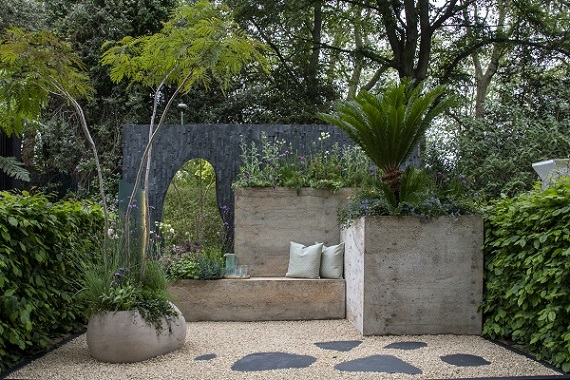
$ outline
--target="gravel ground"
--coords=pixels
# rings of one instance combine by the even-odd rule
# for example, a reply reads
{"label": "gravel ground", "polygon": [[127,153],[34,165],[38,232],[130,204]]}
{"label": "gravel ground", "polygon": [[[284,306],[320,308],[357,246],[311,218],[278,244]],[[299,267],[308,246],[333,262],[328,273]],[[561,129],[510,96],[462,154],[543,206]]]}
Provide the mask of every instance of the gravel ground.
{"label": "gravel ground", "polygon": [[[135,364],[110,364],[98,362],[89,356],[84,334],[8,376],[11,379],[214,379],[304,379],[431,379],[559,375],[561,374],[535,361],[476,336],[437,335],[423,336],[378,336],[364,337],[346,320],[326,320],[320,321],[238,322],[189,322],[185,347],[175,352]],[[308,368],[249,372],[232,371],[231,367],[236,361],[249,354],[261,352],[281,352],[314,356],[318,360]],[[339,363],[378,354],[383,355],[393,355],[421,369],[423,373],[418,375],[354,372],[342,372],[333,368]],[[447,364],[440,360],[440,356],[456,353],[480,355],[492,364],[480,367],[458,367]],[[361,340],[363,344],[347,352],[342,352],[320,349],[314,343],[341,340]],[[421,341],[427,343],[428,347],[407,351],[382,348],[391,343],[404,341]],[[216,354],[216,358],[206,361],[195,361],[196,356]]]}

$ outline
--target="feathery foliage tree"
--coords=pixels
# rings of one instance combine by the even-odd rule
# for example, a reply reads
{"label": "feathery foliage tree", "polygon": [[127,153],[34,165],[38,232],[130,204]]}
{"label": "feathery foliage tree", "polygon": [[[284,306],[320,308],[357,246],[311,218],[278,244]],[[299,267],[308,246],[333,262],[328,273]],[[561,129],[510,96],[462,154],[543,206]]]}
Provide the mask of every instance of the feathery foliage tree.
{"label": "feathery foliage tree", "polygon": [[79,102],[81,98],[87,99],[92,96],[93,91],[83,64],[74,54],[69,45],[61,41],[52,33],[47,31],[27,32],[19,28],[11,28],[4,36],[0,44],[0,124],[2,128],[10,132],[21,133],[23,124],[27,122],[37,122],[50,96],[60,96],[70,103],[75,110],[86,139],[92,151],[97,168],[99,183],[99,190],[105,216],[105,232],[108,228],[108,220],[105,191],[98,151],[90,132],[83,110]]}
{"label": "feathery foliage tree", "polygon": [[[159,33],[135,38],[128,36],[117,42],[105,44],[102,63],[111,67],[111,79],[117,83],[125,79],[131,84],[139,83],[152,89],[154,102],[150,123],[148,142],[142,155],[132,193],[130,197],[125,217],[125,223],[129,226],[130,210],[141,182],[142,174],[146,167],[143,191],[148,189],[152,148],[153,142],[165,122],[167,114],[178,95],[186,93],[198,84],[208,87],[216,81],[222,89],[227,86],[231,77],[239,73],[247,66],[259,62],[262,68],[266,68],[266,61],[263,53],[264,45],[253,39],[233,21],[230,10],[225,6],[213,4],[207,1],[199,1],[194,6],[180,6]],[[148,237],[149,222],[143,224],[143,236]],[[129,244],[127,240],[127,260],[130,260]],[[166,94],[166,102],[163,108],[161,102]],[[146,254],[143,242],[143,261]]]}

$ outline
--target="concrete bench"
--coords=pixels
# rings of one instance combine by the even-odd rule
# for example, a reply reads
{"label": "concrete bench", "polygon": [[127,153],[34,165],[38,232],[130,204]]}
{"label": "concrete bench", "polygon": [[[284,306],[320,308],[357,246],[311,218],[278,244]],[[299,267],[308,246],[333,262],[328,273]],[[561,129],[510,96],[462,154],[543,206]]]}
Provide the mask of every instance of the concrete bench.
{"label": "concrete bench", "polygon": [[171,285],[170,292],[173,297],[173,301],[181,311],[187,321],[244,321],[289,320],[344,319],[346,314],[346,287],[344,279],[303,279],[283,277],[252,277],[248,279],[192,280],[181,280]]}
{"label": "concrete bench", "polygon": [[234,248],[239,265],[247,265],[251,279],[185,280],[172,285],[170,291],[174,298],[174,302],[184,315],[186,321],[252,321],[277,320],[345,319],[346,314],[346,283],[344,279],[309,279],[284,277],[288,267],[290,242],[295,241],[309,246],[317,241],[330,245],[339,243],[340,230],[337,218],[338,208],[354,191],[342,188],[338,193],[320,189],[303,189],[299,195],[295,189],[281,188],[235,189]]}

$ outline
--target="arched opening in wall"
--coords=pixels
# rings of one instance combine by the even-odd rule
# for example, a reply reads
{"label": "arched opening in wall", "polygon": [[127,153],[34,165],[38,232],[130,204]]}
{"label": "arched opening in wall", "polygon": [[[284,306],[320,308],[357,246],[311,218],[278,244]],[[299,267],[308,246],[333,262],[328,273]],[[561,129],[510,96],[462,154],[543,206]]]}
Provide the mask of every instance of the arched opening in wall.
{"label": "arched opening in wall", "polygon": [[206,159],[197,158],[186,162],[175,174],[168,188],[163,205],[162,222],[158,223],[158,228],[162,242],[162,259],[165,263],[167,274],[174,279],[211,279],[223,277],[223,255],[226,250],[225,244],[228,227],[223,221],[217,198],[215,169]]}

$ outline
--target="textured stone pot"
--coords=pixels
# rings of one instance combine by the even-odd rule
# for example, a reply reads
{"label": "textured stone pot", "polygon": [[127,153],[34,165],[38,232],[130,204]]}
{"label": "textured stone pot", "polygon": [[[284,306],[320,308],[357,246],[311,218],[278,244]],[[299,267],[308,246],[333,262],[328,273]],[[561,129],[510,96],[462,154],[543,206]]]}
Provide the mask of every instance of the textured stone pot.
{"label": "textured stone pot", "polygon": [[462,216],[457,219],[442,217],[426,222],[414,217],[377,216],[362,218],[354,222],[351,227],[341,232],[341,240],[345,242],[345,274],[347,293],[347,317],[363,335],[408,334],[481,334],[482,317],[478,309],[482,301],[483,273],[483,219],[476,216]]}
{"label": "textured stone pot", "polygon": [[94,316],[89,320],[87,331],[87,343],[90,354],[96,359],[104,362],[117,363],[125,363],[141,361],[177,350],[183,346],[185,342],[187,327],[186,322],[181,312],[173,305],[178,314],[177,318],[170,322],[170,330],[165,318],[163,321],[163,327],[159,333],[155,327],[145,321],[138,311],[125,311],[101,313]]}
{"label": "textured stone pot", "polygon": [[287,188],[235,188],[234,251],[240,265],[248,265],[249,274],[253,277],[264,277],[285,276],[288,267],[290,242],[294,241],[306,245],[311,245],[318,241],[330,245],[339,244],[340,230],[337,215],[339,207],[347,202],[347,198],[355,192],[351,189],[341,189],[336,193],[323,189],[302,188],[299,195],[295,189]]}

